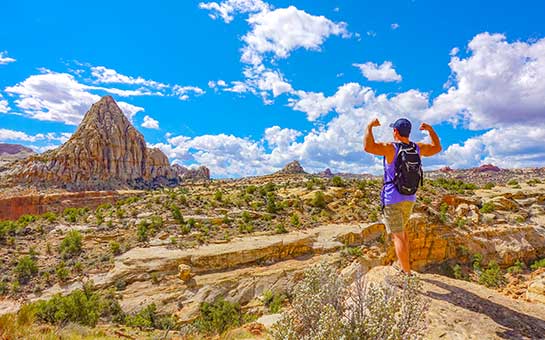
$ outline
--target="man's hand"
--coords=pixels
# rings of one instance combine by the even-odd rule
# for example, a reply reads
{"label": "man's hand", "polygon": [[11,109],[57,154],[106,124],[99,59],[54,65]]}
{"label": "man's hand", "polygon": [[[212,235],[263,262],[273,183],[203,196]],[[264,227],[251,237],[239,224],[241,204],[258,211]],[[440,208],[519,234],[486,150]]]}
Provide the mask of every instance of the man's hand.
{"label": "man's hand", "polygon": [[369,127],[371,128],[376,127],[381,125],[378,119],[379,118],[376,118],[368,124],[368,128]]}
{"label": "man's hand", "polygon": [[431,131],[433,130],[432,126],[426,123],[422,123],[420,126],[419,130],[426,131]]}

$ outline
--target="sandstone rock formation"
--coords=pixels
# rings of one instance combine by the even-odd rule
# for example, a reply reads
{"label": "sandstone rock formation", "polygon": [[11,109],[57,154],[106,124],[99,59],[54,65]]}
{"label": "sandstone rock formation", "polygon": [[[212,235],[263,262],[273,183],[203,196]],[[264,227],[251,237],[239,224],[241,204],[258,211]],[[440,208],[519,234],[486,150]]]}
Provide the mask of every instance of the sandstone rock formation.
{"label": "sandstone rock formation", "polygon": [[331,178],[335,176],[334,175],[330,169],[331,168],[327,168],[322,172],[317,175],[319,175],[327,178]]}
{"label": "sandstone rock formation", "polygon": [[286,165],[285,167],[277,172],[277,174],[306,174],[305,170],[303,168],[297,160],[294,160]]}
{"label": "sandstone rock formation", "polygon": [[490,171],[497,172],[502,170],[499,167],[495,166],[492,164],[485,164],[473,169],[473,172],[486,172]]}
{"label": "sandstone rock formation", "polygon": [[206,180],[210,180],[210,170],[204,166],[200,166],[196,168],[187,168],[178,164],[174,164],[172,167],[176,172],[180,179],[180,180],[185,181],[189,180],[190,181]]}
{"label": "sandstone rock formation", "polygon": [[105,96],[99,102],[95,103],[85,115],[79,127],[67,142],[60,147],[40,155],[34,156],[19,162],[4,174],[13,184],[33,184],[39,186],[49,186],[65,188],[71,190],[97,189],[101,190],[127,187],[140,188],[146,188],[178,183],[176,172],[171,168],[167,157],[160,150],[147,148],[144,138],[134,127],[125,116],[111,96]]}
{"label": "sandstone rock formation", "polygon": [[15,144],[0,143],[0,167],[4,166],[11,162],[29,157],[36,153],[32,149],[25,147],[21,145]]}

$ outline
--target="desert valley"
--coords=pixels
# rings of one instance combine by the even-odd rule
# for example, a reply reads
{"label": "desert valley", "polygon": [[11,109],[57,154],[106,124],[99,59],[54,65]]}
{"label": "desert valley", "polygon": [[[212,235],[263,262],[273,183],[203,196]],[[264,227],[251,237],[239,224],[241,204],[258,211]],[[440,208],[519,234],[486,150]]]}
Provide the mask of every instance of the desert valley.
{"label": "desert valley", "polygon": [[[307,173],[296,160],[271,175],[233,179],[212,179],[207,167],[189,168],[171,164],[160,150],[147,148],[145,140],[124,115],[112,97],[106,96],[90,108],[74,135],[59,148],[39,154],[18,145],[0,144],[0,338],[5,339],[142,339],[190,339],[211,338],[234,339],[333,339],[353,331],[352,338],[437,338],[446,339],[545,338],[545,168],[501,169],[491,164],[462,171],[448,168],[427,172],[409,226],[411,264],[418,273],[414,285],[403,290],[385,286],[383,278],[391,272],[395,255],[382,223],[379,200],[382,178],[364,174]],[[368,326],[356,331],[342,320],[342,312],[354,311],[346,301],[356,301],[354,291],[362,296],[364,312],[357,321]],[[410,311],[414,320],[407,320],[401,311]]]}

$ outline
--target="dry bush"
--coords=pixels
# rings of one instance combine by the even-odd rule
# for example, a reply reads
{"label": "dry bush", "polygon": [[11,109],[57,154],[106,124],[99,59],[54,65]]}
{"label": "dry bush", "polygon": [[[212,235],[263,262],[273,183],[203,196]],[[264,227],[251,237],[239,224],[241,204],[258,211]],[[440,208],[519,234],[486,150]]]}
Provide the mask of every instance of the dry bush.
{"label": "dry bush", "polygon": [[363,275],[358,275],[352,286],[342,280],[333,268],[323,263],[308,269],[304,278],[294,289],[292,303],[292,309],[285,313],[282,319],[272,327],[271,334],[274,339],[292,340],[321,339],[405,339],[420,338],[425,327],[425,313],[428,307],[428,300],[420,294],[421,284],[417,278],[411,278],[404,281],[404,290],[381,284],[367,283]]}

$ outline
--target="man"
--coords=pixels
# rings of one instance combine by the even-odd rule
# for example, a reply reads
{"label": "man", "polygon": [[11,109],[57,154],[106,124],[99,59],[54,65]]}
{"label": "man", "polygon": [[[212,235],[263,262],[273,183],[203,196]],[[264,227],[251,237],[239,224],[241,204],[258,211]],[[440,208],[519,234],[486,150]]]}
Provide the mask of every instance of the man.
{"label": "man", "polygon": [[442,149],[438,135],[431,126],[425,123],[421,123],[420,130],[428,131],[431,139],[431,143],[412,143],[409,139],[411,128],[411,124],[409,120],[402,118],[392,124],[394,143],[388,143],[376,142],[374,138],[372,129],[381,125],[377,118],[368,124],[364,140],[364,150],[369,153],[376,155],[383,156],[384,172],[384,183],[381,196],[383,207],[383,216],[387,232],[391,235],[393,241],[398,262],[397,266],[406,274],[410,275],[411,271],[409,259],[409,242],[407,233],[405,227],[412,212],[416,198],[415,194],[404,194],[400,193],[398,187],[394,182],[398,152],[402,148],[412,146],[420,156],[428,157],[437,154]]}

